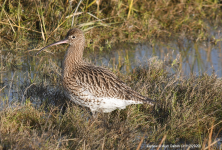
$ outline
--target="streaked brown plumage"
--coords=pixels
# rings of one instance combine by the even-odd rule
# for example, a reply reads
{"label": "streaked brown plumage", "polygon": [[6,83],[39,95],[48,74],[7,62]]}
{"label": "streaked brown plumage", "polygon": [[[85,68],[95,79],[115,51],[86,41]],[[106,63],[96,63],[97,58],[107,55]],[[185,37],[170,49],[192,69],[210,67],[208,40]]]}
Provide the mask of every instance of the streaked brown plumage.
{"label": "streaked brown plumage", "polygon": [[111,72],[107,69],[101,67],[90,65],[82,60],[85,42],[85,38],[83,32],[79,29],[74,28],[74,29],[69,30],[65,39],[58,42],[52,44],[41,49],[37,54],[44,49],[51,46],[64,43],[69,43],[69,46],[64,58],[63,63],[62,70],[63,88],[64,86],[66,96],[73,101],[78,104],[90,108],[93,114],[95,111],[110,112],[116,109],[124,109],[127,105],[134,104],[141,104],[146,103],[152,105],[156,102],[146,97],[141,95],[133,90],[128,86],[120,80]]}

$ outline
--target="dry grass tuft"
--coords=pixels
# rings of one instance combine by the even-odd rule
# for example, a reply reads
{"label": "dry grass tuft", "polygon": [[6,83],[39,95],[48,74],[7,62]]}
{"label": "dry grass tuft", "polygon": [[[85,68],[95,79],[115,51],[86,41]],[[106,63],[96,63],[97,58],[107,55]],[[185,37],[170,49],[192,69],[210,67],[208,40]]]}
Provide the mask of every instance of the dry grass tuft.
{"label": "dry grass tuft", "polygon": [[[58,40],[65,36],[67,30],[71,28],[71,25],[74,20],[74,27],[83,29],[86,33],[87,39],[94,39],[92,40],[87,40],[87,45],[92,49],[103,46],[103,47],[119,41],[123,42],[125,41],[136,42],[147,39],[150,39],[151,42],[156,39],[162,38],[169,39],[169,37],[177,39],[179,37],[185,37],[198,41],[210,38],[215,44],[222,39],[215,39],[215,37],[210,35],[211,26],[216,29],[221,22],[220,4],[216,1],[204,0],[196,0],[192,1],[186,0],[182,1],[168,0],[169,1],[161,0],[155,1],[151,0],[135,1],[131,0],[128,4],[128,0],[116,1],[101,1],[101,3],[96,6],[94,2],[86,1],[74,1],[70,2],[57,0],[53,1],[38,1],[28,0],[26,1],[1,1],[0,4],[3,8],[0,10],[1,40],[4,47],[10,47],[10,45],[16,41],[21,45],[27,45],[32,40],[42,40],[47,42],[49,39]],[[78,12],[74,13],[74,12],[79,4]],[[75,18],[73,21],[73,14]]]}
{"label": "dry grass tuft", "polygon": [[[108,114],[98,114],[98,118],[93,120],[88,108],[83,108],[68,101],[66,102],[62,97],[62,92],[57,95],[50,94],[51,90],[44,90],[45,94],[42,98],[43,103],[40,105],[35,105],[26,100],[25,104],[16,103],[12,106],[6,105],[0,110],[0,145],[6,149],[94,149],[135,149],[140,146],[142,147],[147,144],[154,144],[158,145],[164,137],[165,143],[185,143],[198,144],[203,146],[207,143],[213,147],[216,143],[216,138],[221,136],[222,97],[221,92],[222,81],[215,76],[203,75],[198,77],[192,76],[188,78],[180,77],[176,74],[170,74],[164,69],[165,65],[160,61],[156,59],[151,59],[149,63],[149,67],[136,69],[127,76],[116,70],[117,75],[133,88],[142,94],[150,97],[156,100],[159,104],[154,107],[146,105],[132,105],[121,111],[117,110]],[[54,82],[50,81],[52,83],[45,83],[45,85],[37,84],[29,89],[27,92],[27,98],[34,97],[33,91],[39,92],[41,86],[43,89]],[[48,74],[49,78],[53,73],[49,70]],[[54,103],[60,100],[63,103]],[[140,140],[144,137],[142,145]]]}

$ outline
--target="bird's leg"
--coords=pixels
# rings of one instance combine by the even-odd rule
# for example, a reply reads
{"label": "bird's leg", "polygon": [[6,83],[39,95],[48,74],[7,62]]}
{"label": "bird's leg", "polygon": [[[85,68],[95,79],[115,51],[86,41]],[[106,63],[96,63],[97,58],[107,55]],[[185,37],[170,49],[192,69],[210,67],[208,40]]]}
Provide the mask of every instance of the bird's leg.
{"label": "bird's leg", "polygon": [[98,118],[98,112],[94,111],[91,111],[93,119],[94,120]]}
{"label": "bird's leg", "polygon": [[63,104],[60,111],[62,115],[64,115],[66,111],[67,107],[67,103]]}
{"label": "bird's leg", "polygon": [[91,112],[92,116],[87,119],[89,122],[89,124],[92,124],[94,121],[95,123],[95,121],[98,117],[98,113],[94,111],[91,110]]}
{"label": "bird's leg", "polygon": [[98,117],[98,113],[96,111],[92,111],[91,109],[91,113],[92,115],[91,120],[96,120]]}

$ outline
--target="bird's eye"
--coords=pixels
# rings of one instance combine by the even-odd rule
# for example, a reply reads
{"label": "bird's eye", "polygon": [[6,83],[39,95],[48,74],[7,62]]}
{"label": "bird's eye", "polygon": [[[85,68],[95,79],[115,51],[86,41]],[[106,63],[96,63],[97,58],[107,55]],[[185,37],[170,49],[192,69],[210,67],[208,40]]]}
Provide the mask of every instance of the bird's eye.
{"label": "bird's eye", "polygon": [[77,37],[73,36],[72,35],[72,39],[75,39]]}

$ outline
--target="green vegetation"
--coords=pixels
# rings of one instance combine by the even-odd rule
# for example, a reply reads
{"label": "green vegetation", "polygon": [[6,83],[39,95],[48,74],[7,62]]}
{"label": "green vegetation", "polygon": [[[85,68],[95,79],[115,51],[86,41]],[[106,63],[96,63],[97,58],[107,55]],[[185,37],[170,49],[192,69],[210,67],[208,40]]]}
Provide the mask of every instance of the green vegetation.
{"label": "green vegetation", "polygon": [[[71,28],[72,20],[75,26],[85,31],[87,41],[86,45],[88,49],[102,51],[111,47],[114,42],[135,42],[147,40],[152,44],[160,40],[183,38],[199,41],[209,39],[214,43],[221,41],[210,34],[211,27],[215,29],[221,24],[221,4],[215,0],[121,0],[103,1],[97,4],[95,0],[85,0],[80,3],[76,0],[71,2],[56,0],[52,1],[24,0],[13,1],[9,0],[0,0],[0,18],[1,64],[0,62],[1,74],[0,80],[1,86],[0,93],[8,86],[10,91],[1,98],[0,121],[0,149],[133,149],[140,148],[142,143],[158,145],[162,142],[166,144],[183,143],[199,144],[203,149],[209,147],[215,150],[216,138],[221,137],[222,123],[222,80],[214,75],[207,75],[183,77],[180,73],[182,66],[178,66],[177,60],[170,62],[171,66],[177,74],[170,74],[166,68],[171,69],[166,63],[154,58],[150,59],[147,66],[134,69],[126,68],[126,73],[119,72],[122,67],[121,63],[113,65],[112,71],[136,91],[159,102],[154,108],[147,105],[132,105],[121,111],[117,110],[108,114],[99,114],[97,119],[93,120],[89,110],[74,104],[64,97],[61,87],[59,62],[48,56],[36,57],[31,56],[39,49],[31,49],[35,47],[42,47],[41,41],[48,43],[64,38],[67,30]],[[18,85],[22,97],[13,101],[9,100],[12,82],[19,82],[23,76],[22,85]],[[3,72],[15,71],[8,83],[4,83]],[[124,59],[126,64],[130,62],[127,54]],[[72,18],[78,4],[79,6],[74,19]],[[189,47],[183,51],[189,56]],[[63,55],[65,48],[63,48],[58,57]],[[18,76],[20,70],[23,75]],[[59,50],[55,46],[54,51]]]}
{"label": "green vegetation", "polygon": [[[135,42],[148,39],[152,42],[154,40],[166,37],[176,38],[185,36],[194,40],[204,40],[209,38],[214,42],[218,42],[213,35],[209,35],[210,25],[216,29],[221,22],[221,16],[222,14],[220,10],[221,4],[216,0],[165,0],[146,0],[121,0],[101,1],[101,3],[96,3],[96,1],[84,0],[81,4],[78,0],[68,1],[61,1],[57,0],[51,1],[23,0],[15,1],[5,0],[1,0],[0,17],[1,34],[2,40],[6,41],[2,46],[8,46],[11,42],[16,41],[23,45],[28,43],[30,38],[39,38],[46,41],[50,39],[61,39],[71,27],[72,21],[74,27],[80,28],[86,32],[87,40],[87,46],[91,48],[101,48],[101,46],[108,46],[112,43],[120,41]],[[78,11],[76,8],[79,3]]]}
{"label": "green vegetation", "polygon": [[[215,144],[216,138],[221,136],[222,102],[222,80],[213,75],[212,76],[204,75],[198,77],[192,76],[188,78],[182,77],[178,77],[178,74],[170,75],[165,69],[164,63],[156,59],[149,60],[149,68],[138,68],[134,70],[126,76],[117,70],[113,70],[118,76],[134,89],[144,95],[155,99],[159,103],[156,107],[151,107],[147,105],[132,105],[121,111],[117,110],[108,114],[98,114],[98,118],[93,121],[89,109],[73,104],[71,101],[66,102],[62,92],[53,91],[49,86],[52,85],[59,88],[60,81],[58,77],[54,80],[56,72],[51,65],[44,66],[46,71],[39,73],[39,76],[45,76],[43,80],[39,78],[34,81],[27,81],[26,97],[27,97],[26,103],[22,105],[17,102],[7,105],[6,103],[0,112],[0,136],[2,148],[11,149],[40,149],[122,149],[136,149],[141,141],[150,144],[154,144],[158,145],[164,137],[164,144],[170,144],[182,142],[183,143],[199,144],[202,148],[208,144],[212,144],[211,148],[215,148]],[[37,96],[45,99],[39,106],[30,102]],[[63,105],[67,105],[64,112]],[[45,82],[50,78],[50,83]]]}

